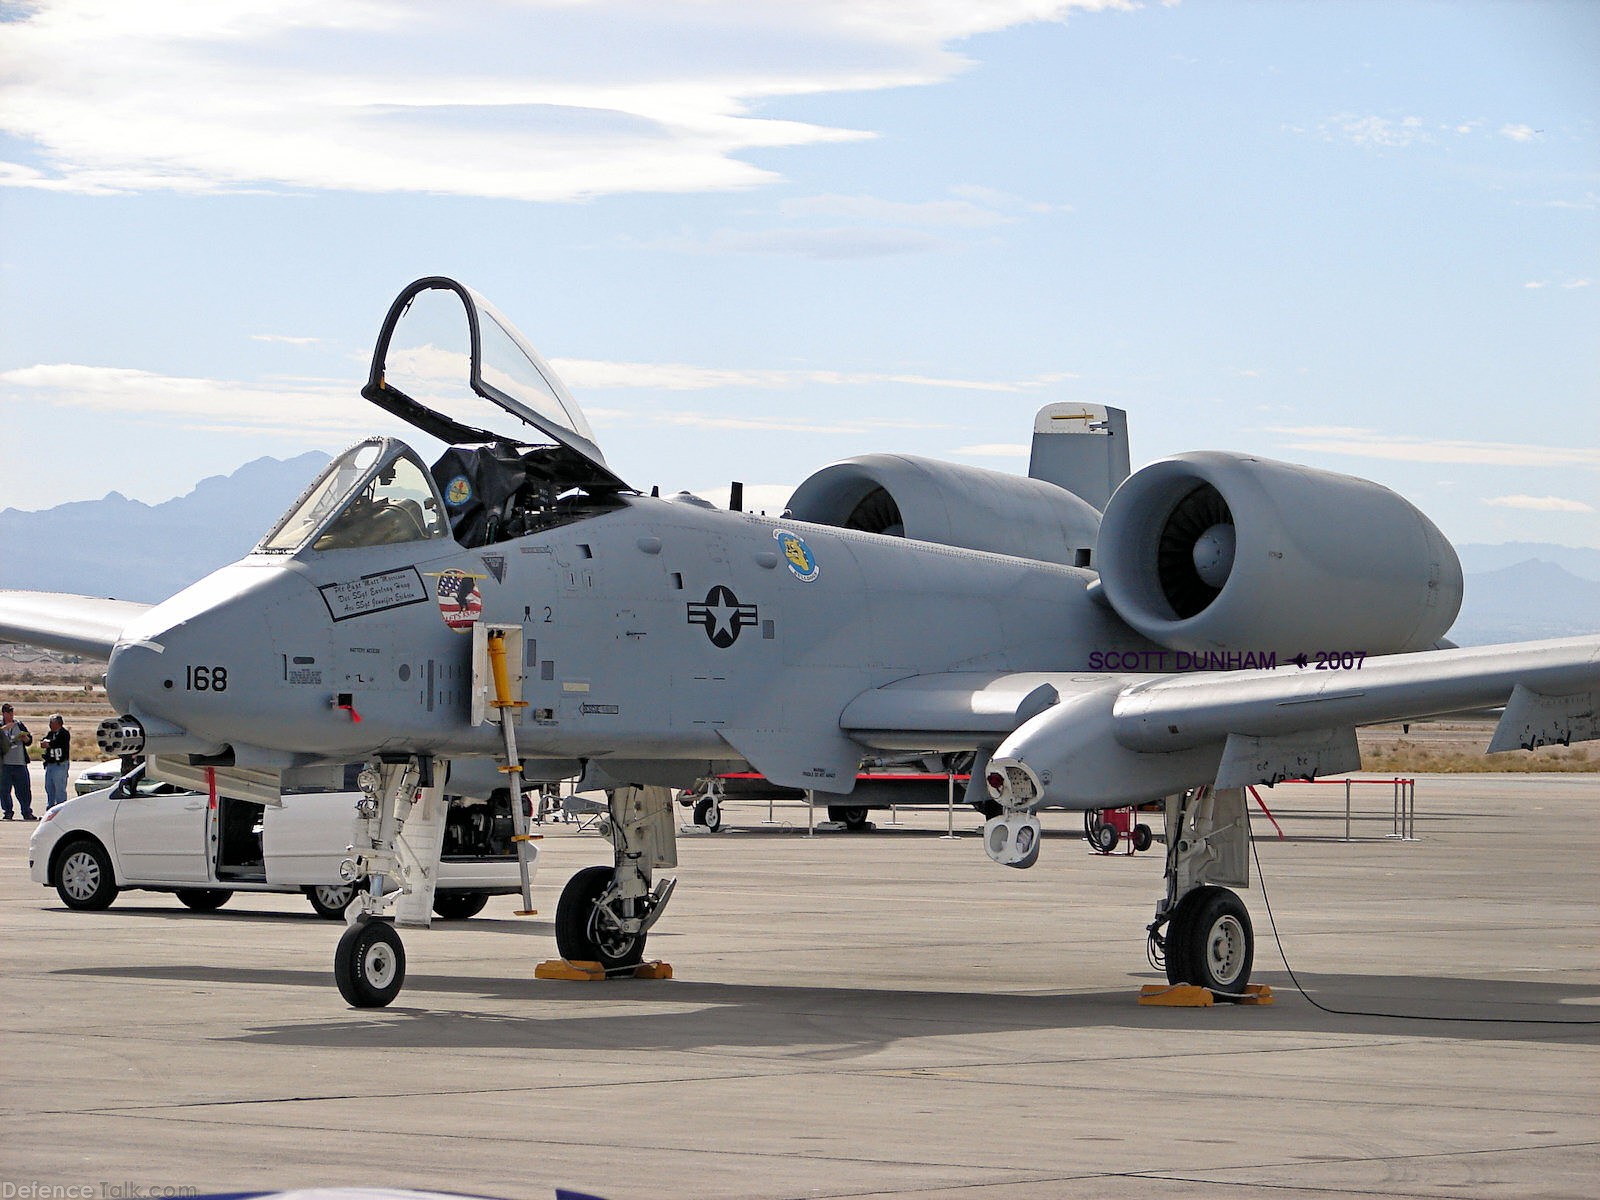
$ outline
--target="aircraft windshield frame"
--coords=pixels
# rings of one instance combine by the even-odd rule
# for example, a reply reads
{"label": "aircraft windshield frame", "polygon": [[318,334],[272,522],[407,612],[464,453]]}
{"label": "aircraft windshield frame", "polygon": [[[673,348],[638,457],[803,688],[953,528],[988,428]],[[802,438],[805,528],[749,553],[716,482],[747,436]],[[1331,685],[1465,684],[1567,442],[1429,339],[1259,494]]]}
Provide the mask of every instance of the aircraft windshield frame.
{"label": "aircraft windshield frame", "polygon": [[[451,446],[505,442],[527,446],[555,442],[579,455],[592,468],[593,481],[614,488],[627,488],[609,469],[584,413],[551,367],[499,311],[472,289],[448,277],[426,277],[407,286],[390,306],[376,345],[363,397]],[[402,325],[417,303],[439,299],[431,293],[451,294],[460,302],[466,345],[439,345],[430,337],[416,344],[405,335],[420,321],[427,328],[421,308],[411,326]],[[466,421],[441,411],[447,401],[452,408],[481,406],[478,398],[487,403],[482,419],[471,413]],[[479,423],[484,418],[492,422],[502,413],[516,419],[515,432],[496,432]],[[455,399],[423,391],[412,379],[426,385],[442,381],[455,389]],[[465,366],[465,378],[445,378]]]}
{"label": "aircraft windshield frame", "polygon": [[318,551],[427,541],[450,537],[442,500],[429,470],[409,446],[391,437],[371,437],[356,443],[334,458],[256,547],[255,553],[292,555],[308,547]]}

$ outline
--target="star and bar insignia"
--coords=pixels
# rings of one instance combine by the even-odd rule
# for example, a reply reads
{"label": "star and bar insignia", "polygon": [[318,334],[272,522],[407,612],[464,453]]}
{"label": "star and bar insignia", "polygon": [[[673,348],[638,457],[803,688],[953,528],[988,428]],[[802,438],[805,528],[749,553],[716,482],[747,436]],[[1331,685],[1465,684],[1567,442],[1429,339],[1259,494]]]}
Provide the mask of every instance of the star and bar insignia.
{"label": "star and bar insignia", "polygon": [[736,642],[742,629],[758,623],[758,610],[756,604],[741,604],[731,589],[724,585],[714,585],[708,592],[704,602],[690,602],[687,606],[687,620],[689,624],[703,626],[712,644],[720,649],[728,648]]}

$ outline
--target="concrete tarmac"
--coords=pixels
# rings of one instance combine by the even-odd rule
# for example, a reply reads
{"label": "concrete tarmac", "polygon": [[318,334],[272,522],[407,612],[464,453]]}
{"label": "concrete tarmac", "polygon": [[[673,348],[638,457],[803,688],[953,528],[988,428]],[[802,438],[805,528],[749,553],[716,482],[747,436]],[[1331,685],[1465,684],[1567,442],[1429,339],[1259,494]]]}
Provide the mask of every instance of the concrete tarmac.
{"label": "concrete tarmac", "polygon": [[128,891],[105,913],[74,913],[26,877],[27,823],[0,823],[0,1192],[21,1200],[129,1200],[163,1193],[374,1184],[508,1197],[551,1197],[557,1184],[617,1200],[667,1198],[914,1197],[918,1200],[1018,1200],[1035,1197],[1593,1197],[1600,1177],[1600,777],[1426,776],[1417,782],[1417,841],[1392,840],[1389,788],[1358,789],[1355,840],[1345,842],[1342,788],[1284,786],[1264,793],[1287,837],[1257,819],[1261,870],[1289,963],[1318,1004],[1368,1015],[1321,1012],[1291,987],[1258,885],[1245,894],[1257,927],[1256,979],[1277,989],[1273,1007],[1139,1008],[1138,986],[1163,979],[1146,964],[1143,931],[1160,889],[1161,849],[1134,857],[1091,855],[1074,814],[1049,814],[1040,865],[1022,873],[988,863],[965,813],[960,840],[943,840],[944,812],[878,814],[878,833],[805,835],[804,809],[729,809],[730,832],[681,836],[682,884],[649,947],[676,968],[674,981],[542,982],[532,968],[555,953],[551,921],[559,888],[576,868],[608,859],[607,843],[569,826],[546,827],[534,918],[513,917],[514,898],[496,898],[481,917],[405,933],[409,979],[393,1008],[358,1012],[343,1005],[330,976],[338,925],[315,918],[302,897],[238,895],[218,914],[194,915],[169,896]]}

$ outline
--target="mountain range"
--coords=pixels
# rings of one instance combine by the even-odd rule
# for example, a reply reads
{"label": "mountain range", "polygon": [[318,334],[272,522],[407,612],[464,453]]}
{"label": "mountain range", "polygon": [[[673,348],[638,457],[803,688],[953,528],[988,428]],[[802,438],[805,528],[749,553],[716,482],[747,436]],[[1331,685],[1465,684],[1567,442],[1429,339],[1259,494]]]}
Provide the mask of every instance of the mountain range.
{"label": "mountain range", "polygon": [[[0,587],[99,595],[146,602],[157,601],[250,551],[329,460],[322,452],[309,452],[288,460],[258,458],[229,475],[204,479],[187,495],[151,506],[112,492],[101,500],[69,503],[40,511],[0,510]],[[1600,550],[1531,542],[1499,544],[1466,543],[1457,548],[1466,577],[1465,601],[1450,638],[1465,646],[1600,632]]]}

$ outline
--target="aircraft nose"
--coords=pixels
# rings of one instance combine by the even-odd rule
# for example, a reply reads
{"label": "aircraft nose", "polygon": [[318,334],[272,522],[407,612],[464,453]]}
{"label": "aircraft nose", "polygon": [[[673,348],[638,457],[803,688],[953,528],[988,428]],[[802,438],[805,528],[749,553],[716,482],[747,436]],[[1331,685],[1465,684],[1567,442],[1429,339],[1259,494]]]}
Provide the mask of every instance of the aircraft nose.
{"label": "aircraft nose", "polygon": [[223,569],[151,609],[129,626],[110,657],[106,675],[108,697],[119,712],[135,719],[143,728],[147,753],[217,754],[227,747],[256,742],[264,725],[272,724],[271,701],[274,661],[269,614],[283,612],[302,620],[309,590],[299,578],[283,569],[237,566]]}

